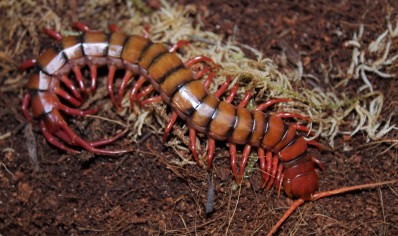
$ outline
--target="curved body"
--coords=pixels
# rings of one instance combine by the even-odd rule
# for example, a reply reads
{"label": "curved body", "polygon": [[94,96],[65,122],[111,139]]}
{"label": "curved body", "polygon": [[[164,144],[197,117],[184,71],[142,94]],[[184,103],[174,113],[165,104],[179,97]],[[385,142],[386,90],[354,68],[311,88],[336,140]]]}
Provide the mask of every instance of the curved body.
{"label": "curved body", "polygon": [[[65,122],[58,111],[60,102],[53,88],[59,88],[60,81],[66,81],[65,77],[72,71],[78,74],[77,69],[87,65],[91,67],[109,66],[110,70],[121,69],[128,71],[132,74],[139,74],[145,77],[159,94],[164,102],[172,107],[173,111],[193,129],[199,132],[207,134],[210,139],[226,141],[233,145],[237,144],[256,147],[261,151],[273,156],[273,161],[263,155],[259,156],[263,172],[276,172],[270,181],[278,186],[282,181],[286,193],[291,197],[309,198],[318,186],[318,178],[313,159],[307,152],[307,141],[297,131],[294,125],[285,123],[281,118],[275,115],[232,105],[230,102],[220,100],[215,94],[209,94],[202,82],[196,80],[193,73],[174,52],[169,52],[168,48],[162,44],[152,42],[148,39],[140,36],[130,36],[117,32],[109,34],[97,31],[84,32],[81,36],[67,36],[62,38],[55,47],[48,49],[37,58],[37,65],[40,71],[32,75],[29,80],[28,87],[31,91],[33,116],[43,122],[45,127],[51,132],[57,132],[56,124]],[[76,89],[68,85],[71,91],[75,91],[73,95],[78,96]],[[83,93],[84,85],[80,85],[80,89]],[[92,88],[96,85],[92,80]],[[107,81],[113,82],[113,78]]]}

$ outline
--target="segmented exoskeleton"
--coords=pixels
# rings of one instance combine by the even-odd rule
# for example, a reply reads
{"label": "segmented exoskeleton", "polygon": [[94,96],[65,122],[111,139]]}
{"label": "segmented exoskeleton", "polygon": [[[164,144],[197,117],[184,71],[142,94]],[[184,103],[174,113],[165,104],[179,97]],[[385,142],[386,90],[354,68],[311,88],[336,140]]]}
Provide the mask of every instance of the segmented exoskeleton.
{"label": "segmented exoskeleton", "polygon": [[[175,52],[178,45],[170,50],[165,45],[153,42],[146,37],[126,34],[119,32],[106,33],[98,31],[90,31],[86,26],[76,25],[84,31],[81,35],[62,37],[51,31],[46,30],[60,41],[55,46],[46,50],[34,61],[38,69],[29,79],[28,86],[29,92],[24,98],[23,109],[26,118],[31,119],[27,110],[30,103],[33,117],[39,120],[42,131],[48,141],[61,149],[76,153],[77,151],[66,146],[57,140],[59,139],[71,145],[78,145],[94,153],[108,155],[128,152],[128,150],[103,150],[96,147],[112,142],[126,132],[123,132],[111,138],[90,143],[82,139],[69,128],[60,112],[76,115],[84,115],[96,112],[98,108],[84,111],[66,106],[59,101],[58,96],[68,101],[74,106],[80,106],[84,97],[89,94],[80,69],[87,65],[90,69],[91,79],[90,90],[94,91],[96,87],[97,67],[107,66],[109,70],[107,85],[112,102],[119,108],[127,83],[136,75],[142,76],[134,83],[130,96],[130,103],[135,102],[153,90],[157,91],[161,96],[149,98],[150,101],[162,101],[171,106],[173,112],[166,128],[164,139],[172,128],[178,116],[187,123],[190,129],[190,148],[196,161],[199,162],[196,146],[196,132],[204,133],[208,136],[209,146],[207,157],[207,164],[210,169],[215,146],[215,140],[227,141],[230,147],[232,173],[240,184],[248,157],[252,147],[257,147],[264,184],[268,188],[274,183],[279,190],[281,185],[288,196],[309,199],[318,187],[318,176],[315,166],[318,161],[307,152],[308,141],[298,132],[300,126],[286,123],[282,120],[283,114],[262,113],[266,107],[278,101],[277,99],[260,105],[255,111],[245,108],[250,94],[237,106],[230,104],[236,93],[236,87],[224,101],[219,98],[225,91],[230,81],[228,80],[213,94],[209,93],[206,88],[212,80],[212,73],[204,84],[196,78],[205,71],[194,74],[189,67],[197,62],[204,61],[211,65],[215,66],[209,58],[199,57],[184,63]],[[126,70],[118,91],[118,102],[115,98],[113,88],[115,70]],[[245,145],[238,174],[236,164],[236,145]],[[79,88],[77,88],[67,75],[72,71],[75,75]],[[146,80],[151,84],[144,89],[140,88]],[[71,94],[62,89],[61,83],[70,90]]]}

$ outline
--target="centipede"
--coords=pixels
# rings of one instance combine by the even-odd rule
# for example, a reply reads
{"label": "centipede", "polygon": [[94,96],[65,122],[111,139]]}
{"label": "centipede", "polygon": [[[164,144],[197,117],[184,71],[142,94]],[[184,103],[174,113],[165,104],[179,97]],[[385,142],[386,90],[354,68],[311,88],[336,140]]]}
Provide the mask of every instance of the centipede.
{"label": "centipede", "polygon": [[[323,169],[322,163],[308,151],[309,145],[322,148],[315,140],[307,140],[302,131],[309,131],[305,126],[284,122],[284,118],[306,119],[297,113],[281,112],[266,112],[267,108],[277,103],[290,101],[285,98],[277,98],[260,104],[254,109],[247,109],[248,102],[253,95],[248,91],[237,106],[232,103],[240,86],[235,84],[225,98],[221,98],[231,83],[231,77],[227,76],[226,81],[213,93],[208,92],[209,86],[213,81],[218,65],[206,56],[198,56],[183,62],[175,51],[189,42],[180,41],[171,47],[161,43],[152,42],[147,35],[129,35],[121,32],[114,26],[109,27],[111,32],[95,31],[78,21],[73,26],[82,32],[78,35],[64,36],[50,29],[43,30],[57,41],[55,45],[43,51],[37,58],[22,63],[21,69],[36,67],[27,82],[27,90],[22,103],[22,112],[28,121],[35,120],[39,124],[41,132],[49,143],[64,151],[78,155],[80,151],[72,147],[77,146],[97,155],[115,155],[127,153],[132,149],[107,150],[100,147],[111,143],[125,135],[127,130],[122,131],[112,137],[95,141],[86,141],[70,128],[64,117],[66,115],[84,116],[98,112],[101,107],[84,110],[79,109],[85,98],[96,90],[98,67],[108,67],[106,85],[111,100],[116,109],[120,109],[122,99],[126,92],[127,84],[138,77],[129,92],[129,99],[131,107],[138,102],[142,104],[154,102],[163,102],[171,108],[171,114],[163,135],[164,142],[178,118],[189,126],[189,148],[195,161],[200,164],[196,143],[197,132],[207,136],[208,148],[205,162],[208,170],[211,169],[216,143],[220,141],[228,144],[232,174],[238,185],[242,182],[244,172],[250,153],[256,148],[260,166],[263,187],[267,190],[274,186],[278,192],[282,189],[288,197],[298,199],[269,233],[272,234],[294,210],[305,201],[310,201],[337,193],[332,191],[316,193],[319,183],[318,168]],[[125,71],[122,81],[116,92],[114,87],[115,73],[119,70]],[[82,71],[83,67],[88,67],[90,72],[90,82],[88,89]],[[244,146],[238,172],[237,155],[237,146]],[[205,63],[204,67],[199,71],[194,72],[191,67],[198,63]],[[352,190],[343,187],[338,193]],[[206,73],[207,77],[204,82],[200,80]],[[74,75],[75,82],[70,78],[70,74]],[[148,98],[148,94],[158,93]],[[144,87],[145,81],[150,83]],[[357,186],[361,188],[369,186]]]}

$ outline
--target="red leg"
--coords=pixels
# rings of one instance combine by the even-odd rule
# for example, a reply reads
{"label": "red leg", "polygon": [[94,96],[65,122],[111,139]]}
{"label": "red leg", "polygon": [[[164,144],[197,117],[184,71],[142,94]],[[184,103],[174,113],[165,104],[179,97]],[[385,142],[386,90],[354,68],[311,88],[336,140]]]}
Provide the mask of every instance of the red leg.
{"label": "red leg", "polygon": [[[214,72],[211,68],[210,72],[207,77],[204,83],[205,88],[208,88],[206,89],[210,88],[210,86],[214,79]],[[208,68],[210,68],[209,66]]]}
{"label": "red leg", "polygon": [[275,180],[278,169],[278,162],[279,162],[277,158],[275,157],[273,157],[272,160],[272,169],[269,182],[268,183],[266,187],[266,190],[269,190]]}
{"label": "red leg", "polygon": [[27,60],[21,63],[19,67],[19,70],[24,70],[34,67],[36,64],[36,59],[30,59],[28,60]]}
{"label": "red leg", "polygon": [[73,94],[78,100],[82,101],[83,99],[81,95],[77,89],[74,84],[67,76],[68,75],[63,75],[59,78],[62,83],[63,81],[63,85],[64,83],[65,85]]}
{"label": "red leg", "polygon": [[178,114],[174,111],[173,111],[166,126],[165,131],[163,137],[163,144],[166,140],[168,135],[173,127],[173,126],[175,123],[178,117]]}
{"label": "red leg", "polygon": [[133,151],[131,150],[108,150],[98,149],[91,146],[88,142],[84,140],[80,137],[72,130],[68,127],[66,123],[62,123],[61,126],[62,130],[68,135],[73,142],[82,147],[88,151],[94,153],[94,154],[107,155],[114,155],[121,154]]}
{"label": "red leg", "polygon": [[204,83],[204,85],[207,89],[209,88],[211,83],[213,82],[214,78],[214,72],[211,66],[207,66],[201,70],[194,75],[195,80],[200,79],[207,73],[209,73]]}
{"label": "red leg", "polygon": [[[97,147],[109,144],[113,142],[118,139],[124,135],[128,132],[128,129],[127,129],[112,137],[99,140],[95,141],[87,142],[90,146],[95,147]],[[70,145],[76,145],[75,141],[70,138],[67,133],[66,134],[63,130],[59,130],[54,133],[54,134],[62,140],[64,141]]]}
{"label": "red leg", "polygon": [[56,40],[56,41],[60,41],[62,39],[62,35],[60,33],[48,28],[43,28],[43,32],[48,35],[52,38]]}
{"label": "red leg", "polygon": [[247,91],[245,95],[241,102],[239,103],[237,107],[239,108],[243,108],[246,107],[249,101],[253,94],[251,91]]}
{"label": "red leg", "polygon": [[126,70],[125,73],[124,78],[123,76],[122,82],[119,88],[118,93],[118,103],[117,103],[119,108],[123,107],[122,106],[122,102],[124,91],[127,85],[128,81],[132,78],[133,74],[133,72],[129,70]]}
{"label": "red leg", "polygon": [[72,27],[83,32],[91,31],[90,30],[90,28],[85,24],[81,22],[74,22],[72,25]]}
{"label": "red leg", "polygon": [[116,70],[116,66],[114,65],[109,65],[108,67],[108,71],[107,86],[108,92],[110,96],[111,100],[113,104],[116,108],[118,107],[116,101],[113,90],[114,78]]}
{"label": "red leg", "polygon": [[84,83],[84,79],[82,74],[81,72],[81,68],[77,66],[74,66],[72,69],[73,73],[74,72],[76,79],[78,82],[80,89],[82,92],[82,93],[87,95],[87,91]]}
{"label": "red leg", "polygon": [[183,46],[188,45],[189,45],[189,41],[185,40],[179,40],[177,43],[172,46],[169,50],[169,52],[176,52],[177,50]]}
{"label": "red leg", "polygon": [[133,110],[134,104],[137,100],[137,95],[138,91],[142,86],[146,79],[145,77],[141,75],[138,80],[134,83],[133,88],[132,87],[131,92],[129,98],[131,110]]}
{"label": "red leg", "polygon": [[208,150],[206,160],[207,158],[207,166],[208,170],[210,170],[212,163],[212,161],[215,149],[215,139],[211,138],[208,138]]}
{"label": "red leg", "polygon": [[31,115],[29,114],[28,109],[30,102],[30,94],[28,93],[26,93],[23,100],[22,107],[22,111],[24,115],[27,120],[27,121],[31,121],[32,119]]}
{"label": "red leg", "polygon": [[60,139],[65,142],[69,145],[76,145],[70,138],[63,130],[59,129],[60,130],[54,131],[53,135],[54,135]]}
{"label": "red leg", "polygon": [[297,113],[285,112],[278,112],[273,115],[275,115],[281,118],[295,118],[304,120],[308,122],[312,122],[312,119],[306,116],[301,115]]}
{"label": "red leg", "polygon": [[232,80],[232,77],[231,76],[227,76],[226,80],[219,88],[214,95],[218,98],[225,92]]}
{"label": "red leg", "polygon": [[82,116],[94,114],[98,112],[100,108],[96,108],[85,110],[84,111],[79,109],[72,108],[62,104],[63,103],[57,103],[56,106],[59,109],[63,111],[68,114],[80,116]]}
{"label": "red leg", "polygon": [[314,146],[320,150],[331,150],[328,146],[321,144],[318,142],[314,140],[311,140],[307,141],[307,144]]}
{"label": "red leg", "polygon": [[245,167],[247,163],[248,159],[251,149],[251,145],[247,144],[246,144],[244,149],[243,152],[241,161],[239,169],[238,180],[239,180],[238,184],[241,184],[242,181],[244,176]]}
{"label": "red leg", "polygon": [[194,158],[194,159],[198,165],[200,164],[199,161],[198,154],[196,148],[196,130],[192,128],[190,128],[189,131],[190,145],[190,149]]}
{"label": "red leg", "polygon": [[230,162],[233,175],[236,183],[239,183],[239,179],[237,173],[237,162],[236,149],[236,145],[231,143],[230,144]]}
{"label": "red leg", "polygon": [[91,88],[91,93],[95,93],[94,92],[96,88],[97,74],[97,65],[91,64],[90,66],[89,64],[90,73],[91,83],[90,90]]}
{"label": "red leg", "polygon": [[82,103],[68,93],[64,90],[59,87],[55,87],[53,90],[55,93],[61,97],[69,102],[76,107],[80,106]]}
{"label": "red leg", "polygon": [[283,167],[281,163],[280,165],[279,163],[277,172],[276,177],[275,186],[278,193],[278,197],[280,196],[280,192],[283,179]]}
{"label": "red leg", "polygon": [[273,99],[258,105],[256,109],[257,110],[262,111],[268,108],[268,107],[277,103],[283,102],[287,102],[292,101],[291,99],[287,98],[276,98],[278,99]]}
{"label": "red leg", "polygon": [[231,90],[229,95],[228,96],[225,100],[225,102],[231,103],[235,97],[238,90],[239,86],[238,84],[235,84]]}
{"label": "red leg", "polygon": [[43,121],[40,121],[40,127],[43,134],[47,141],[51,144],[65,151],[75,154],[79,154],[81,152],[77,152],[79,151],[67,147],[63,144],[61,143],[47,130]]}
{"label": "red leg", "polygon": [[266,177],[264,182],[263,183],[262,187],[264,188],[268,183],[270,179],[271,175],[272,165],[273,156],[272,152],[268,151],[266,153],[266,171],[264,172]]}
{"label": "red leg", "polygon": [[[231,103],[235,97],[237,93],[239,86],[238,84],[235,84],[233,88],[231,90],[229,95],[226,99],[225,101],[229,103]],[[252,92],[247,92],[245,95],[245,96],[241,102],[239,103],[237,107],[240,108],[245,108],[248,103],[252,95]]]}
{"label": "red leg", "polygon": [[109,31],[113,33],[116,32],[120,31],[117,25],[115,24],[109,24],[108,27]]}
{"label": "red leg", "polygon": [[[307,127],[302,125],[297,124],[293,124],[293,125],[296,129],[307,133],[308,134],[313,137],[315,136],[315,132],[309,131],[311,130]],[[321,144],[315,140],[310,140],[306,142],[308,143],[307,144],[314,146],[320,150],[328,150],[330,149],[326,146],[322,144]]]}
{"label": "red leg", "polygon": [[199,56],[192,58],[185,62],[185,66],[187,67],[191,67],[191,66],[200,62],[205,62],[210,65],[217,69],[219,68],[219,65],[214,62],[211,58],[204,56]]}
{"label": "red leg", "polygon": [[298,130],[308,133],[312,136],[315,136],[315,133],[314,132],[310,132],[310,129],[308,127],[301,125],[297,124],[293,124],[294,128],[297,130]]}
{"label": "red leg", "polygon": [[148,25],[144,26],[143,32],[144,30],[143,34],[143,37],[147,39],[149,39],[150,35],[150,28]]}
{"label": "red leg", "polygon": [[324,171],[324,167],[321,161],[312,156],[311,157],[312,161],[316,163],[322,171]]}
{"label": "red leg", "polygon": [[153,91],[154,89],[152,85],[150,85],[148,86],[141,90],[141,91],[137,96],[136,100],[138,101],[143,97],[144,97]]}
{"label": "red leg", "polygon": [[148,99],[142,101],[141,104],[141,105],[145,105],[151,103],[157,102],[161,102],[162,100],[161,96],[160,95],[158,96],[152,97]]}
{"label": "red leg", "polygon": [[[293,125],[297,131],[298,130],[305,132],[311,136],[313,137],[315,136],[315,132],[309,131],[311,130],[307,127],[302,125],[297,124],[293,124]],[[307,141],[307,144],[317,147],[320,150],[326,150],[330,149],[326,146],[319,143],[315,140],[311,140]]]}
{"label": "red leg", "polygon": [[266,163],[265,152],[263,148],[259,147],[258,148],[258,157],[260,161],[261,179],[262,177],[263,185],[265,184],[263,183],[267,181],[267,175],[268,177],[266,170]]}
{"label": "red leg", "polygon": [[272,152],[268,151],[266,153],[265,159],[266,165],[266,169],[264,166],[264,174],[265,180],[263,181],[262,188],[263,188],[267,185],[271,175],[272,165],[273,156]]}
{"label": "red leg", "polygon": [[[237,184],[240,184],[241,179],[240,181],[238,174],[237,173],[237,162],[236,149],[236,145],[232,143],[229,143],[230,147],[230,162],[233,175],[235,180]],[[234,98],[239,87],[237,84],[231,89],[230,93],[226,99],[225,98],[225,102],[230,103],[232,102]],[[221,96],[229,85],[229,84],[231,80],[230,78],[227,78],[227,81],[221,86],[217,92],[219,92],[220,93],[215,96]]]}
{"label": "red leg", "polygon": [[205,67],[196,73],[194,77],[196,80],[201,78],[202,76],[203,78],[203,75],[209,72],[210,70],[211,72],[211,67],[209,66],[207,66]]}
{"label": "red leg", "polygon": [[[251,145],[246,145],[243,152],[243,155],[240,166],[240,171],[238,176],[237,172],[236,161],[237,160],[236,155],[236,145],[231,143],[230,144],[230,158],[231,166],[234,177],[237,184],[241,184],[242,178],[243,180],[244,169],[246,165],[251,149]],[[231,90],[229,95],[228,96],[225,100],[225,102],[231,103],[234,99],[237,93],[239,86],[238,84],[235,84]],[[230,76],[223,85],[222,84],[223,88],[221,88],[216,92],[221,92],[227,88],[231,80]],[[223,93],[221,93],[217,96],[219,96]],[[244,106],[247,104],[243,104]]]}

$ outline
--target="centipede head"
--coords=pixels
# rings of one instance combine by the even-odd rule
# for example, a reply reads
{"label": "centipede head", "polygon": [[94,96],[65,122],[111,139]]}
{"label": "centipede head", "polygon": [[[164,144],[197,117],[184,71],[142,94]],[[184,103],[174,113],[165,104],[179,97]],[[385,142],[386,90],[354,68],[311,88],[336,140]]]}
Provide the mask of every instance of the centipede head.
{"label": "centipede head", "polygon": [[308,154],[304,156],[284,164],[284,174],[283,187],[286,194],[291,198],[301,198],[305,200],[311,199],[311,195],[317,191],[319,183],[319,179],[318,174],[316,170],[315,164],[312,159]]}

